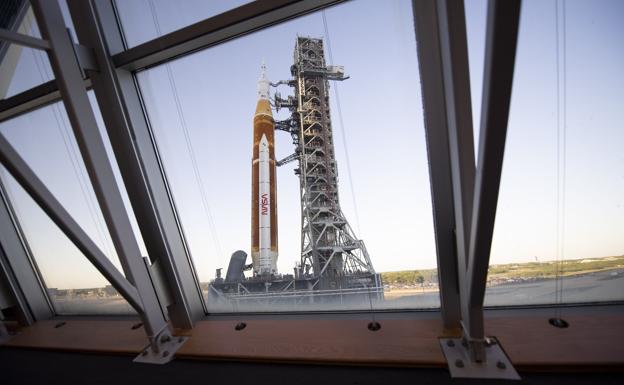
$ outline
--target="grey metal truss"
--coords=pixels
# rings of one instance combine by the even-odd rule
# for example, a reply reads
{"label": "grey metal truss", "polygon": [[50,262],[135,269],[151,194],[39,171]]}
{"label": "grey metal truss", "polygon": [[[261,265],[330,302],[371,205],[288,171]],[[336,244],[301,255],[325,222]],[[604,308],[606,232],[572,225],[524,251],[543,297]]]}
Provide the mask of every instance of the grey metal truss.
{"label": "grey metal truss", "polygon": [[23,325],[30,325],[37,321],[51,318],[54,314],[54,307],[47,294],[45,286],[40,277],[37,267],[32,258],[32,254],[17,220],[2,181],[0,181],[0,274],[4,277],[19,312],[18,322]]}
{"label": "grey metal truss", "polygon": [[471,346],[473,359],[485,358],[484,345],[483,305],[492,239],[502,170],[513,81],[520,14],[521,0],[490,0],[488,7],[486,41],[478,155],[473,197],[468,263],[465,270],[468,287],[466,302],[467,313],[463,313],[463,318],[468,321],[463,326],[465,338]]}
{"label": "grey metal truss", "polygon": [[[417,44],[418,59],[423,99],[424,117],[432,201],[440,294],[441,309],[445,329],[459,331],[461,327],[461,316],[458,274],[458,265],[457,250],[455,246],[455,225],[451,162],[449,148],[449,136],[447,126],[447,108],[453,107],[446,105],[444,79],[440,49],[440,35],[445,32],[440,30],[435,0],[425,1],[413,0],[413,7]],[[463,98],[470,98],[470,92],[464,88]],[[468,78],[467,67],[464,67],[464,81]]]}
{"label": "grey metal truss", "polygon": [[54,197],[4,137],[0,135],[0,160],[14,177],[57,225],[137,311],[142,319],[149,341],[148,347],[140,359],[165,362],[172,358],[171,334],[147,265],[142,257],[111,166],[83,81],[83,70],[79,65],[79,57],[66,29],[59,5],[56,1],[33,0],[32,4],[43,38],[49,43],[50,49],[46,51],[50,60],[78,145],[106,223],[127,279],[119,272]]}
{"label": "grey metal truss", "polygon": [[139,70],[194,52],[200,49],[204,49],[285,21],[346,1],[344,0],[317,0],[313,1],[301,0],[256,0],[231,10],[180,29],[114,55],[113,60],[115,66],[130,70]]}
{"label": "grey metal truss", "polygon": [[50,48],[49,44],[47,41],[24,34],[4,29],[0,29],[0,40],[36,49],[46,50]]}
{"label": "grey metal truss", "polygon": [[[62,100],[61,95],[56,80],[51,80],[5,99],[0,99],[0,123],[12,119],[29,112]],[[82,80],[86,89],[91,89],[91,80],[88,78]]]}
{"label": "grey metal truss", "polygon": [[[71,241],[103,275],[124,297],[137,312],[141,313],[144,308],[135,287],[129,283],[91,239],[81,227],[64,208],[36,175],[2,134],[0,134],[0,161],[22,187]],[[10,244],[6,242],[4,246]]]}
{"label": "grey metal truss", "polygon": [[[446,135],[449,158],[439,160],[437,167],[445,164],[439,175],[431,175],[434,200],[442,198],[439,188],[445,188],[446,205],[450,205],[448,178],[448,164],[450,168],[454,213],[455,263],[442,261],[438,255],[441,272],[441,287],[445,290],[453,278],[448,274],[456,268],[459,287],[462,335],[461,340],[443,340],[443,349],[449,359],[457,349],[469,361],[468,369],[449,361],[449,367],[453,376],[469,376],[503,378],[516,378],[517,374],[508,361],[492,366],[492,357],[503,361],[505,356],[498,344],[489,342],[484,333],[483,304],[496,207],[504,150],[516,48],[520,1],[489,1],[488,21],[478,164],[475,168],[465,20],[463,2],[451,0],[414,1],[415,20],[421,65],[421,74],[427,73],[432,78],[422,78],[427,131],[438,143],[436,148],[428,148],[433,163],[432,151],[443,148],[444,143],[438,140]],[[447,212],[439,212],[435,207],[436,237],[448,237],[448,225],[452,224]],[[453,318],[445,320],[451,326],[457,327],[456,292],[449,297],[441,290],[443,305],[453,304]],[[439,231],[438,224],[445,226]]]}
{"label": "grey metal truss", "polygon": [[[232,39],[342,2],[347,0],[320,0],[313,2],[302,0],[285,0],[271,1],[257,0],[247,4],[183,28],[128,49],[123,49],[111,51],[113,67],[130,71],[136,70],[148,67],[219,44]],[[6,100],[0,100],[0,121],[7,120],[37,108],[60,100],[57,84],[53,81],[34,88]],[[94,3],[101,9],[114,6],[108,0],[98,1]],[[101,24],[106,30],[114,25],[118,25],[118,21],[114,18],[114,24],[109,25]],[[89,87],[89,78],[84,83]]]}
{"label": "grey metal truss", "polygon": [[306,37],[297,37],[292,72],[294,80],[278,82],[274,85],[286,83],[294,88],[295,96],[284,100],[277,94],[275,104],[277,108],[288,107],[292,113],[290,118],[277,124],[278,129],[290,132],[296,147],[295,153],[284,161],[297,159],[299,167],[295,171],[300,180],[301,214],[302,221],[301,242],[301,263],[298,269],[298,276],[312,276],[321,278],[320,284],[322,288],[333,289],[350,284],[341,281],[340,277],[374,274],[375,272],[363,241],[356,238],[340,207],[338,185],[338,173],[335,155],[329,101],[329,80],[345,80],[343,69],[333,66],[326,66],[322,39]]}
{"label": "grey metal truss", "polygon": [[[146,68],[340,2],[327,0],[315,2],[291,0],[256,1],[125,50],[111,0],[68,1],[81,43],[93,50],[98,71],[88,71],[83,79],[76,51],[66,33],[56,1],[33,0],[46,44],[57,79],[0,102],[0,122],[63,98],[99,201],[129,280],[121,275],[42,184],[4,138],[0,136],[0,160],[42,208],[144,318],[151,341],[158,350],[158,327],[167,330],[161,304],[167,305],[174,324],[191,326],[203,310],[195,293],[196,279],[151,133],[143,112],[140,96],[131,71]],[[504,148],[515,53],[520,1],[491,0],[489,9],[479,158],[475,167],[463,2],[447,0],[414,0],[414,7],[429,157],[440,284],[441,306],[446,328],[456,328],[461,325],[471,362],[484,361],[488,344],[483,331],[483,300]],[[329,274],[333,271],[374,272],[362,242],[357,240],[340,209],[335,181],[337,177],[327,99],[328,79],[313,81],[328,75],[320,46],[319,55],[305,59],[316,67],[311,71],[301,70],[295,77],[296,98],[285,101],[283,106],[301,109],[288,120],[276,123],[276,129],[290,132],[299,151],[280,162],[298,161],[301,181],[302,217],[302,273]],[[128,226],[108,160],[96,136],[97,130],[85,92],[91,85],[90,77],[143,235],[154,266],[160,266],[162,273],[155,272],[141,259]],[[37,283],[37,271],[12,267],[19,285]],[[7,255],[28,252],[16,231],[13,241],[1,240]],[[0,216],[1,229],[19,229],[10,214]],[[46,316],[45,291],[31,284],[29,288],[39,291],[42,318]],[[326,126],[325,135],[317,133],[319,116]],[[164,282],[165,295],[153,288]],[[31,274],[21,279],[16,272]],[[6,245],[17,248],[9,252]]]}
{"label": "grey metal truss", "polygon": [[163,290],[163,300],[173,326],[179,328],[192,328],[193,324],[206,314],[195,270],[176,210],[151,130],[145,116],[139,91],[131,71],[113,66],[110,55],[124,50],[123,40],[111,1],[69,1],[68,4],[80,42],[94,49],[95,57],[99,71],[86,71],[92,80],[94,90],[131,204],[152,264],[152,277]]}

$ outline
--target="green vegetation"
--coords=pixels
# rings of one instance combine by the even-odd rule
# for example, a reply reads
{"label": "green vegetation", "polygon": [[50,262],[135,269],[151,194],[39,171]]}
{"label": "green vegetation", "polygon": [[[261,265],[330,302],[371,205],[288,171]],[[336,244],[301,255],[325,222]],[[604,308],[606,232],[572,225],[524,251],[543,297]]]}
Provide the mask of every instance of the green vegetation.
{"label": "green vegetation", "polygon": [[559,267],[563,276],[575,275],[620,268],[624,268],[624,256],[612,256],[614,257],[592,258],[577,260],[564,260],[560,262],[560,266],[556,261],[521,263],[497,265],[490,266],[488,273],[488,279],[503,278],[555,278]]}
{"label": "green vegetation", "polygon": [[[494,281],[511,279],[554,278],[557,274],[559,264],[555,261],[548,261],[544,262],[514,263],[509,264],[491,265],[488,271],[488,281]],[[582,274],[619,268],[624,268],[624,255],[618,256],[560,261],[561,272],[563,276]],[[400,285],[413,286],[431,282],[437,282],[437,269],[429,269],[425,270],[410,270],[381,273],[383,283],[390,285]]]}
{"label": "green vegetation", "polygon": [[418,270],[391,272],[382,272],[381,274],[383,283],[393,285],[406,285],[408,286],[421,285],[425,282],[437,281],[437,269],[429,269],[427,270]]}

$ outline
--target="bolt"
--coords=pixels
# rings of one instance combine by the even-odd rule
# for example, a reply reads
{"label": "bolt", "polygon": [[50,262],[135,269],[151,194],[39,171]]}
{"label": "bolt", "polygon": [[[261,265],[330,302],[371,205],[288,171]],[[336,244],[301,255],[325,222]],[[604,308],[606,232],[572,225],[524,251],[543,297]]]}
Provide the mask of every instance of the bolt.
{"label": "bolt", "polygon": [[184,340],[184,338],[183,337],[179,337],[178,339],[178,343],[182,343]]}
{"label": "bolt", "polygon": [[164,352],[163,350],[162,357],[167,357],[169,354],[169,352],[165,350]]}
{"label": "bolt", "polygon": [[164,344],[165,343],[169,342],[171,339],[169,335],[163,335],[162,337],[161,335],[160,342]]}
{"label": "bolt", "polygon": [[463,368],[464,367],[464,363],[463,360],[459,359],[456,359],[455,364],[455,366],[459,368]]}
{"label": "bolt", "polygon": [[453,347],[455,346],[455,342],[452,340],[451,339],[447,340],[447,343],[446,343],[448,347]]}
{"label": "bolt", "polygon": [[498,367],[496,368],[502,369],[506,369],[506,364],[504,362],[500,361],[498,361],[496,365]]}

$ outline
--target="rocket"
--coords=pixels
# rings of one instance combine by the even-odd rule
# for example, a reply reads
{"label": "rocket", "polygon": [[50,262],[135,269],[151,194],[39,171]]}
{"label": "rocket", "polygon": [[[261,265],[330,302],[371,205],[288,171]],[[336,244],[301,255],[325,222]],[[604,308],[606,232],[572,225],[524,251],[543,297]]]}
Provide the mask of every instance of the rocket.
{"label": "rocket", "polygon": [[251,223],[251,251],[254,273],[256,275],[268,275],[277,273],[278,240],[277,233],[276,174],[276,166],[274,146],[274,122],[269,101],[269,89],[270,83],[266,76],[266,67],[263,62],[260,79],[258,81],[258,98],[256,110],[253,120],[252,188]]}

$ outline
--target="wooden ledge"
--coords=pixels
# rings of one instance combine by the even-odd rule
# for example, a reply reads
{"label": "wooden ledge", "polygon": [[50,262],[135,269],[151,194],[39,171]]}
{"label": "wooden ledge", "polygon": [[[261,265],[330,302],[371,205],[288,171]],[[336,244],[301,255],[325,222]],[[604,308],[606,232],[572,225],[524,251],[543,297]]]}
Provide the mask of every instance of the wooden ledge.
{"label": "wooden ledge", "polygon": [[[367,330],[368,319],[273,319],[253,318],[245,321],[247,327],[238,332],[233,328],[239,321],[223,319],[200,321],[193,330],[184,332],[191,337],[177,353],[177,358],[288,363],[310,363],[319,364],[397,366],[420,367],[425,366],[442,367],[446,365],[437,339],[443,332],[439,319],[381,319],[382,330],[374,332]],[[491,317],[485,320],[488,335],[496,336],[516,366],[521,369],[541,370],[551,368],[574,370],[609,367],[622,370],[624,366],[624,315],[579,315],[566,317],[571,326],[566,329],[558,329],[548,324],[547,317]],[[70,320],[60,327],[56,327],[61,320],[43,321],[23,330],[9,341],[5,346],[136,355],[147,345],[143,328],[131,329],[138,321],[126,320]]]}

